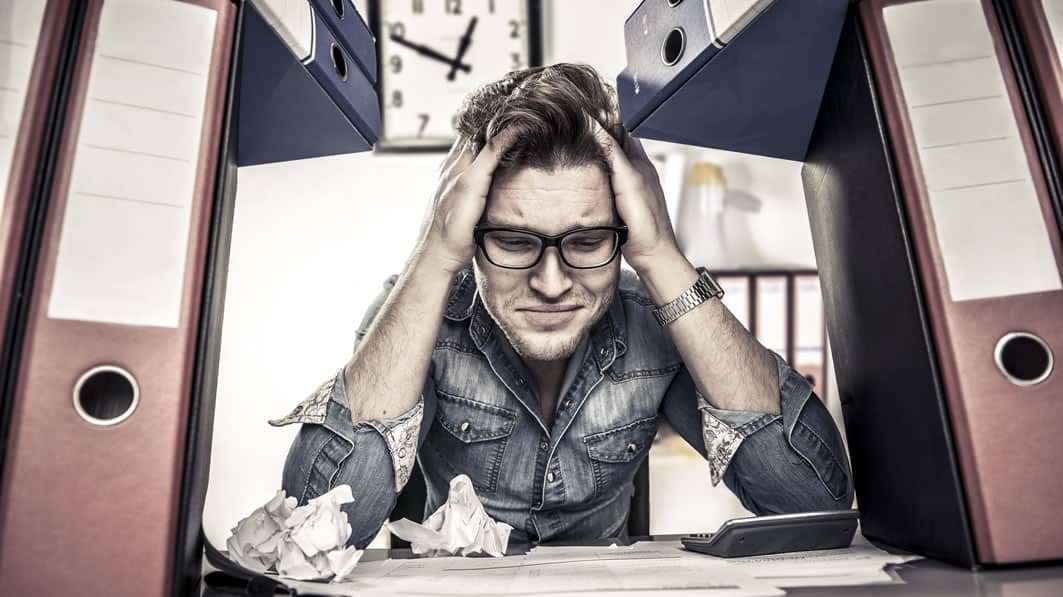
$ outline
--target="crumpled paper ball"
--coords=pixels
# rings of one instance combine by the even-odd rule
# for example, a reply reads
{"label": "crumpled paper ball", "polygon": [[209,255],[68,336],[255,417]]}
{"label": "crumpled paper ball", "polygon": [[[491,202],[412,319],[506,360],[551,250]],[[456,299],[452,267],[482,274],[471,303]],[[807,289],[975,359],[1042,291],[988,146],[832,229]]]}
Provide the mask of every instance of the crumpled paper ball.
{"label": "crumpled paper ball", "polygon": [[512,526],[496,521],[487,514],[474,489],[468,476],[463,474],[453,478],[450,483],[447,501],[420,525],[407,519],[386,523],[389,530],[397,536],[411,543],[411,550],[416,554],[443,555],[467,555],[484,552],[496,557],[504,556]]}
{"label": "crumpled paper ball", "polygon": [[286,496],[282,489],[271,500],[238,523],[226,543],[230,558],[246,568],[260,572],[276,571],[279,575],[300,580],[326,580],[343,581],[350,575],[363,554],[362,550],[345,546],[352,531],[346,515],[339,507],[354,501],[350,485],[340,485],[329,492],[311,500],[304,506],[296,507],[297,498]]}

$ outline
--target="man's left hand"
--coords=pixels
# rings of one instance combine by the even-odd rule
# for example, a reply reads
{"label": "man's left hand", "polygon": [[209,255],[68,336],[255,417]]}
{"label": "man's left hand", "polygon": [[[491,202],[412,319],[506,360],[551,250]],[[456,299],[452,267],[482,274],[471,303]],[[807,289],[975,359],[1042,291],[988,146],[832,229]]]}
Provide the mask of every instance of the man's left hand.
{"label": "man's left hand", "polygon": [[680,254],[658,174],[640,142],[624,130],[622,146],[593,119],[598,140],[606,151],[612,170],[612,185],[618,214],[628,228],[628,241],[623,248],[623,254],[628,263],[640,273],[653,262],[662,259],[671,259]]}

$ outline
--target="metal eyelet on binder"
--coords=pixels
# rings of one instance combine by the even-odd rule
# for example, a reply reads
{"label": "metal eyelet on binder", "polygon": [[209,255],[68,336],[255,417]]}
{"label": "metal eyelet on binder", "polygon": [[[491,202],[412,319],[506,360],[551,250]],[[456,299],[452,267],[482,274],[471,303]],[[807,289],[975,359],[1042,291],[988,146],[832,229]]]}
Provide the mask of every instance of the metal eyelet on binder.
{"label": "metal eyelet on binder", "polygon": [[333,65],[337,73],[343,81],[347,81],[348,69],[346,59],[341,49],[333,42],[330,46],[330,53]]}
{"label": "metal eyelet on binder", "polygon": [[685,34],[682,28],[676,26],[666,37],[662,49],[661,57],[666,66],[672,66],[679,62],[685,50]]}
{"label": "metal eyelet on binder", "polygon": [[344,0],[331,0],[331,3],[338,17],[342,20],[345,15],[345,9]]}
{"label": "metal eyelet on binder", "polygon": [[101,365],[88,370],[79,377],[73,389],[73,407],[80,417],[91,424],[101,426],[113,426],[129,418],[139,405],[139,387],[134,377],[125,369],[111,365]]}
{"label": "metal eyelet on binder", "polygon": [[1039,336],[1026,332],[1012,332],[1005,335],[998,341],[994,350],[994,361],[1001,373],[1012,383],[1019,386],[1030,386],[1038,384],[1048,378],[1054,367],[1053,353],[1047,343]]}

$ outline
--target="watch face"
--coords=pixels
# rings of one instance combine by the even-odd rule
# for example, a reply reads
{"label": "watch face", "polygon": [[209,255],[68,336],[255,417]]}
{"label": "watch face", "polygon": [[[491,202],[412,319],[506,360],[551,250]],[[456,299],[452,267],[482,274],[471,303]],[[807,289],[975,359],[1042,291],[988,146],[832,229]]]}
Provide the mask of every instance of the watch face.
{"label": "watch face", "polygon": [[483,84],[496,80],[510,70],[521,69],[537,63],[540,46],[538,21],[539,5],[538,0],[378,0],[370,5],[372,26],[377,39],[379,65],[379,93],[382,107],[383,127],[379,149],[403,149],[446,150],[454,141],[456,114],[466,94]]}

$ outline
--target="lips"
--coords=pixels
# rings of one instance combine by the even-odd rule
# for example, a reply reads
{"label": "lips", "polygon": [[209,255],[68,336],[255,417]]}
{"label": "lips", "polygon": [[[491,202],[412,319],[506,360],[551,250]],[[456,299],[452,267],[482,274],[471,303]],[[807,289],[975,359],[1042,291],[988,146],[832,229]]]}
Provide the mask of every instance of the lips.
{"label": "lips", "polygon": [[551,305],[549,306],[539,306],[531,308],[527,308],[519,310],[529,322],[538,327],[544,327],[549,328],[562,326],[571,321],[582,307],[578,305]]}

